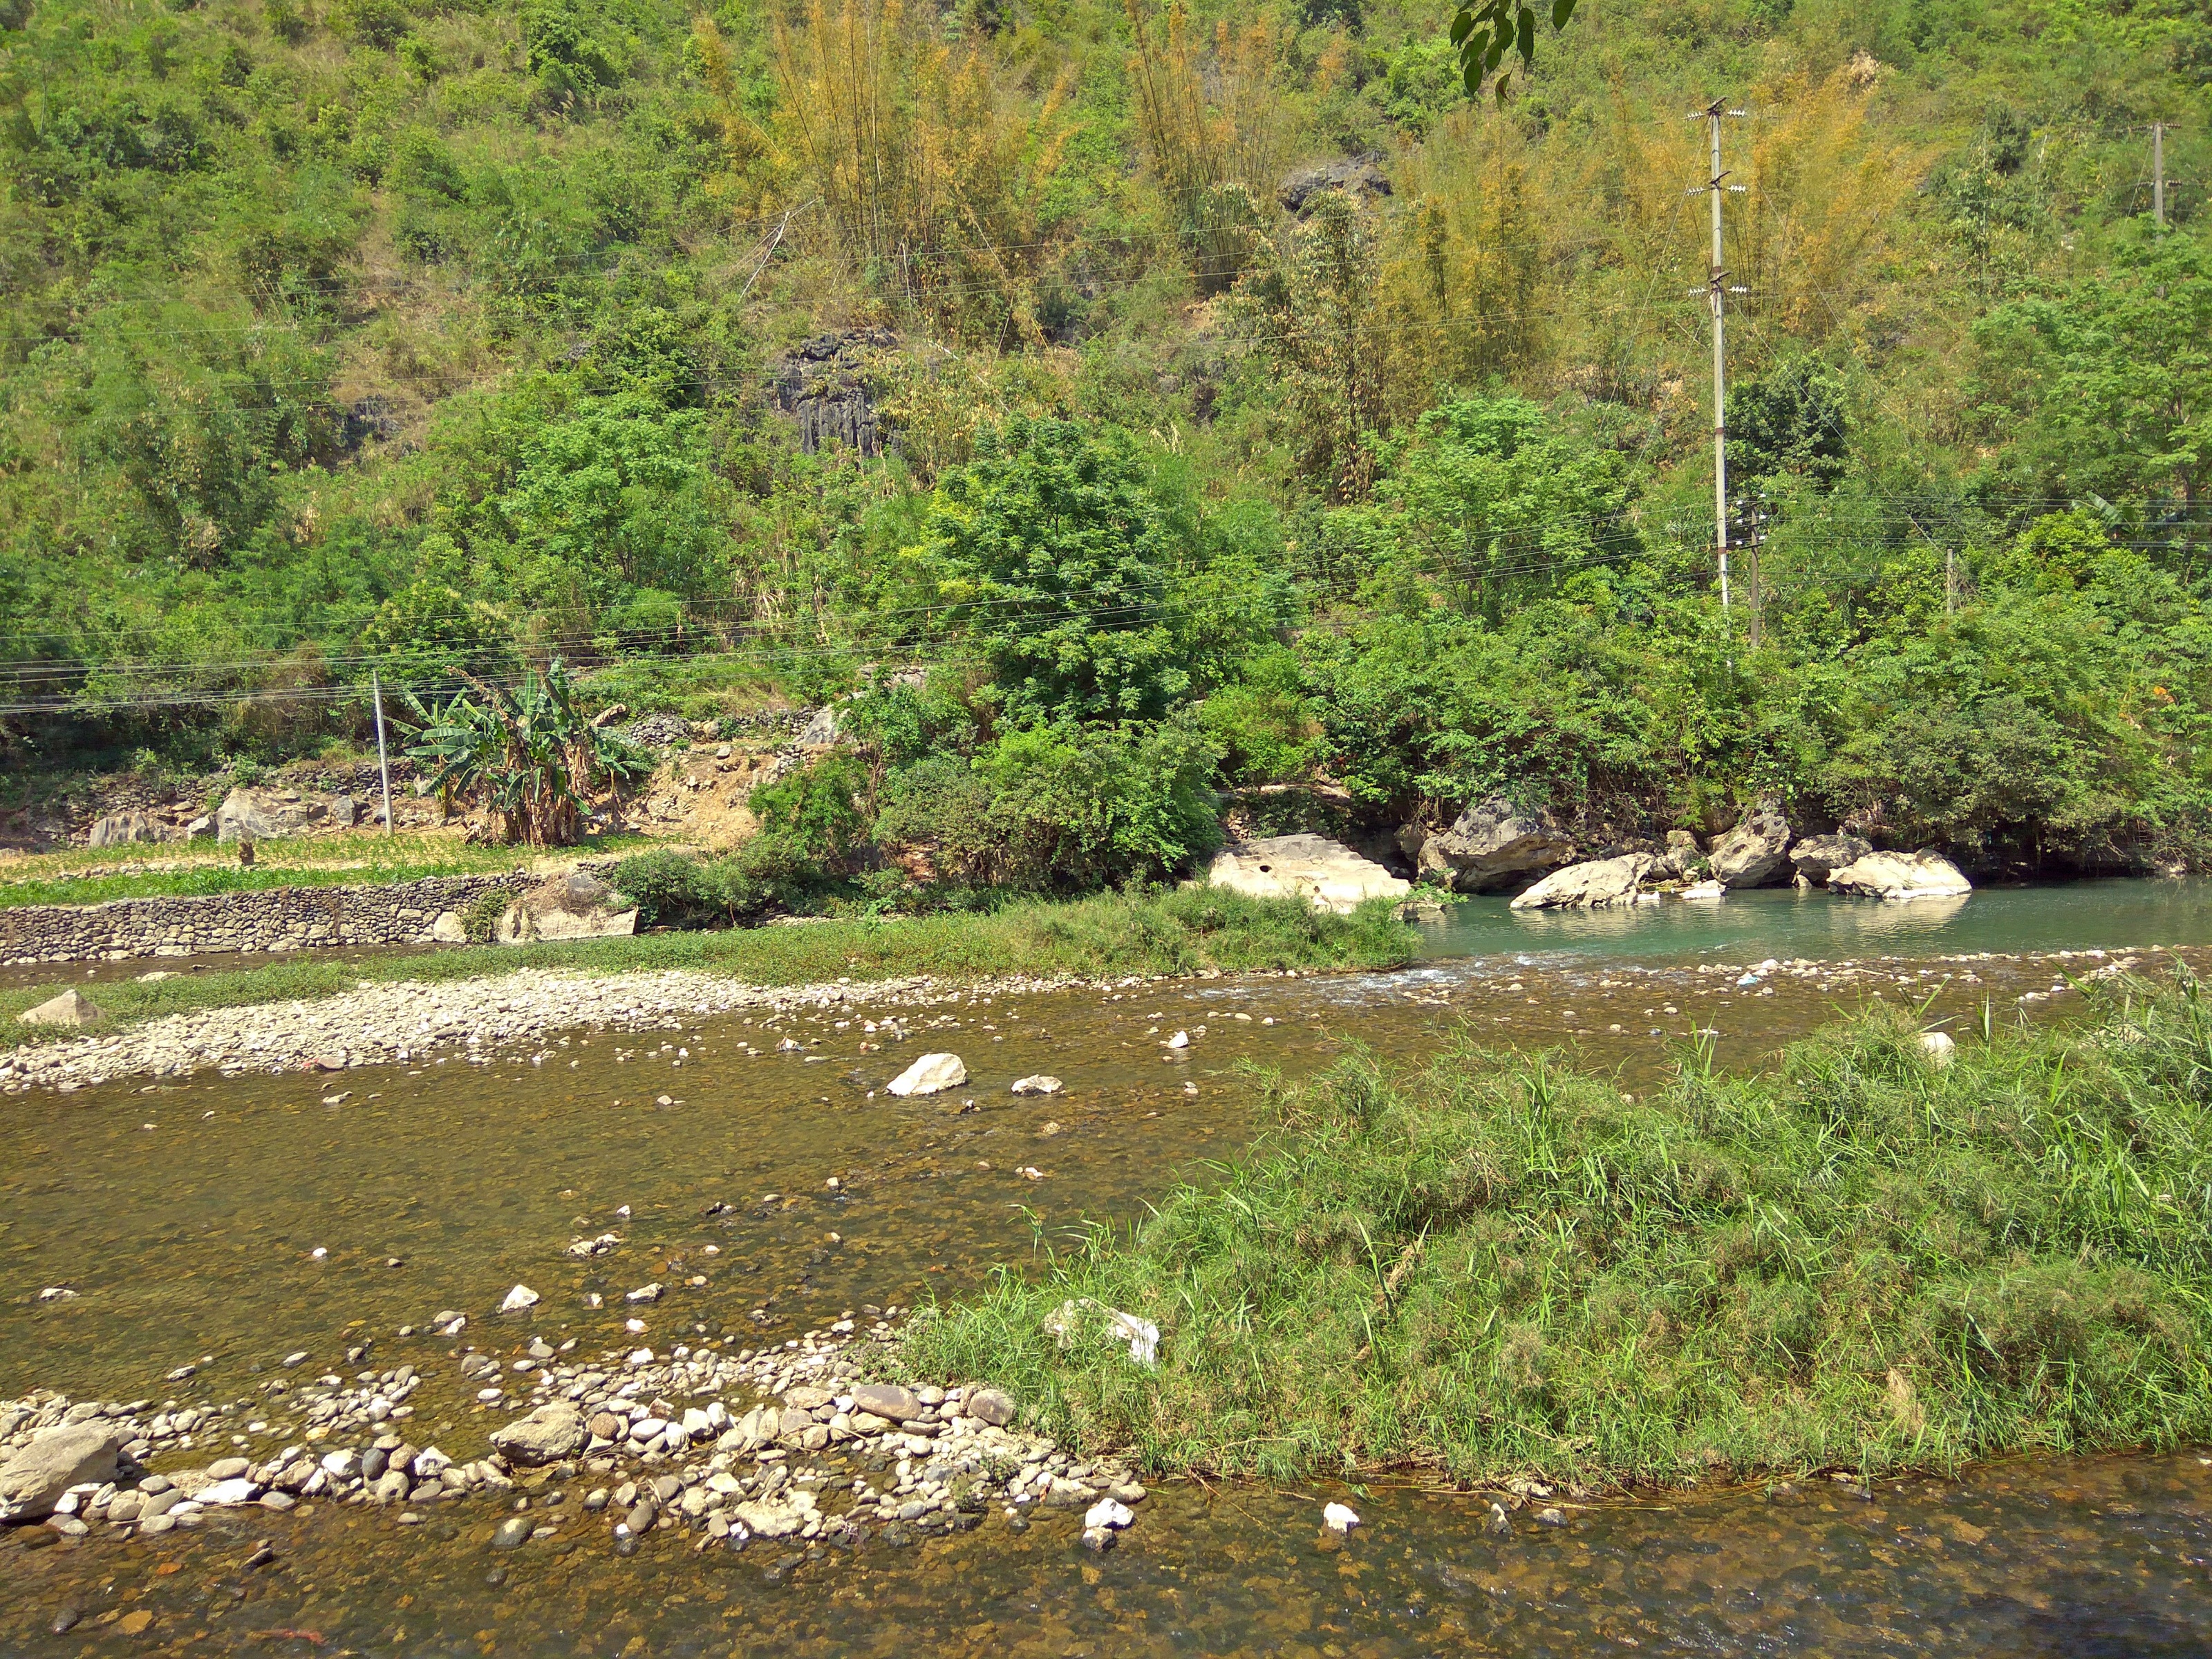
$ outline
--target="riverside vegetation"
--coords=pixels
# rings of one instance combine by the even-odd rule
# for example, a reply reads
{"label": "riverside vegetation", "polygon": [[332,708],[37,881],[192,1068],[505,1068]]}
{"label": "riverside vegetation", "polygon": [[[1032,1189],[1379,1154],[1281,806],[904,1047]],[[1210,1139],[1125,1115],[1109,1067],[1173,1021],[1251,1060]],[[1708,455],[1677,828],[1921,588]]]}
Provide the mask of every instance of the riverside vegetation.
{"label": "riverside vegetation", "polygon": [[[1689,1059],[1674,1081],[1638,1097],[1545,1060],[1462,1048],[1404,1072],[1355,1054],[1306,1083],[1268,1091],[1277,1127],[1250,1154],[1170,1198],[1126,1237],[1096,1231],[1030,1273],[1004,1272],[988,1293],[919,1316],[903,1352],[923,1372],[989,1379],[1036,1405],[1040,1423],[1077,1443],[1134,1446],[1147,1468],[1290,1478],[1427,1466],[1472,1483],[1530,1480],[1591,1488],[1838,1468],[1862,1474],[2026,1451],[2174,1445],[2212,1435],[2212,1127],[2202,1087],[2212,1052],[2212,1006],[2189,977],[2164,990],[2135,981],[2100,993],[2096,1018],[2071,1028],[1992,1033],[1934,1065],[1906,1013],[1875,1012],[1790,1047],[1771,1073],[1723,1078]],[[1158,1326],[1158,1369],[1138,1365],[1104,1328],[1114,1310]]]}
{"label": "riverside vegetation", "polygon": [[[613,0],[495,9],[452,0],[214,0],[167,8],[40,0],[6,9],[0,119],[0,628],[5,789],[20,799],[71,767],[198,768],[366,744],[369,668],[441,708],[465,671],[501,690],[564,656],[582,703],[732,721],[768,697],[811,703],[875,687],[809,811],[838,863],[881,891],[1082,890],[1184,871],[1219,838],[1218,791],[1277,828],[1437,823],[1494,794],[1556,812],[1588,841],[1723,827],[1762,797],[1888,845],[1942,847],[1978,875],[2193,861],[2206,847],[2203,185],[2212,25],[2189,6],[2100,0],[1604,7],[1577,18],[1498,103],[1464,96],[1439,5],[828,1],[807,8]],[[1731,130],[1732,401],[1731,477],[1764,501],[1757,641],[1716,592],[1700,305],[1706,246],[1683,194],[1707,169],[1686,111],[1723,94],[1759,118]],[[2167,228],[2147,222],[2146,122],[2169,121]]]}

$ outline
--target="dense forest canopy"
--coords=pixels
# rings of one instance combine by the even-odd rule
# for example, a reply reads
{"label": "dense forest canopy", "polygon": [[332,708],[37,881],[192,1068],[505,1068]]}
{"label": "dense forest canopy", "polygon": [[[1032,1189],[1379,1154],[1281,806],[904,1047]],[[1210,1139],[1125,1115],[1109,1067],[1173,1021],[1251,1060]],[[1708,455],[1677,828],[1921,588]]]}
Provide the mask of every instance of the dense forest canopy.
{"label": "dense forest canopy", "polygon": [[[1548,806],[1597,836],[1723,825],[1753,799],[1991,867],[2121,867],[2211,853],[2212,279],[2204,258],[2212,17],[2194,0],[1594,0],[1497,97],[1468,98],[1443,3],[907,0],[593,0],[480,8],[463,0],[7,0],[1,37],[0,742],[19,776],[93,757],[190,766],[359,740],[369,670],[430,695],[463,670],[504,685],[562,655],[589,700],[713,719],[770,692],[812,700],[875,684],[845,801],[989,878],[1073,885],[1173,869],[1209,844],[1214,791],[1315,787],[1370,828],[1444,818],[1482,798]],[[1714,573],[1703,107],[1719,96],[1747,113],[1728,123],[1732,477],[1762,538],[1724,613]],[[2166,123],[2166,226],[2151,222],[2150,123]]]}

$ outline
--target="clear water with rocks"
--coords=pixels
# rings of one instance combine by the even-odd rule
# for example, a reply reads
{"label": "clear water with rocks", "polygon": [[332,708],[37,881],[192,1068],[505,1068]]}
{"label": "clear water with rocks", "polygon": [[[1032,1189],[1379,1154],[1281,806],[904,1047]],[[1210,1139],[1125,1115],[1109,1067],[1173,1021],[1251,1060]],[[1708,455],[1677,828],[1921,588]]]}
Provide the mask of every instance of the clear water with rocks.
{"label": "clear water with rocks", "polygon": [[[507,1414],[480,1404],[459,1363],[472,1346],[508,1358],[536,1334],[592,1356],[641,1344],[758,1348],[975,1285],[1082,1217],[1127,1222],[1175,1182],[1248,1144],[1252,1085],[1242,1062],[1305,1071],[1353,1042],[1413,1059],[1460,1027],[1643,1079],[1660,1074],[1695,1031],[1738,1066],[1865,997],[1902,998],[1963,1033],[1983,1018],[2063,1017],[2075,979],[2130,961],[2116,946],[2194,944],[2196,888],[2142,884],[1981,896],[1923,934],[1832,943],[1836,923],[1790,895],[1727,900],[1696,937],[1660,908],[1672,941],[1541,927],[1397,975],[1225,978],[1058,993],[904,1015],[906,1039],[866,1030],[868,1012],[716,1017],[648,1033],[572,1033],[521,1054],[302,1076],[138,1079],[10,1098],[10,1155],[0,1167],[0,1400],[48,1386],[74,1396],[235,1407],[155,1468],[269,1452],[300,1426],[288,1390],[303,1373],[410,1364],[422,1374],[410,1434],[471,1458]],[[1488,1500],[1414,1490],[1158,1486],[1111,1554],[1079,1547],[1079,1513],[1047,1510],[1017,1534],[994,1510],[975,1531],[848,1548],[760,1539],[740,1555],[663,1528],[619,1555],[606,1517],[544,1500],[568,1482],[525,1480],[542,1538],[495,1550],[501,1506],[471,1498],[404,1528],[392,1511],[309,1502],[287,1514],[212,1510],[198,1530],[58,1541],[43,1527],[0,1535],[0,1651],[456,1654],[1396,1652],[2200,1652],[2212,1644],[2210,1467],[2186,1455],[2001,1466],[1952,1481],[1682,1496],[1571,1508],[1557,1528],[1516,1512],[1505,1538],[1484,1530]],[[962,1054],[971,1085],[933,1099],[893,1100],[882,1085],[921,1051]],[[1523,923],[1484,908],[1437,930],[1440,952]],[[1358,1509],[1364,1522],[1341,1541],[1317,1526],[1326,1499]],[[1016,1099],[1008,1083],[1036,1071],[1065,1079],[1059,1097]],[[542,1297],[526,1315],[493,1311],[517,1282]],[[446,1309],[471,1316],[453,1340],[422,1329]],[[586,1259],[568,1246],[608,1232],[621,1243]],[[623,1300],[647,1282],[669,1287],[656,1304]],[[1826,910],[1911,910],[1815,899]],[[276,1560],[243,1565],[264,1537]]]}

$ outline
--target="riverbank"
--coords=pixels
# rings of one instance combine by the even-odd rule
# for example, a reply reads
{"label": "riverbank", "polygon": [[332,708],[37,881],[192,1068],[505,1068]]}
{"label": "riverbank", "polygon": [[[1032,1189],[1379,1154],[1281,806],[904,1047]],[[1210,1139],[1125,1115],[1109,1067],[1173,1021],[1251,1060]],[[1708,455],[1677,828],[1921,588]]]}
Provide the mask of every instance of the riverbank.
{"label": "riverbank", "polygon": [[[1148,1470],[1280,1478],[1420,1466],[1466,1485],[1532,1480],[1570,1492],[1824,1468],[1942,1468],[2014,1452],[2170,1445],[2212,1437],[2212,1235],[2206,1231],[2212,1123],[2196,1080],[2212,1057],[2205,1006],[2190,981],[2176,989],[2110,986],[2089,1024],[1968,1040],[1943,1064],[1907,1012],[1878,1009],[1790,1048],[1772,1071],[1728,1079],[1695,1066],[1642,1098],[1545,1060],[1456,1046],[1421,1068],[1393,1071],[1357,1054],[1301,1086],[1271,1091],[1274,1131],[1209,1189],[1182,1188],[1128,1237],[1097,1232],[1036,1273],[1003,1272],[989,1291],[918,1316],[904,1342],[909,1369],[986,1380],[1036,1404],[1041,1427],[1081,1447],[1128,1447]],[[1132,1359],[1130,1330],[1158,1328],[1157,1368]]]}
{"label": "riverbank", "polygon": [[742,930],[395,955],[391,960],[278,962],[245,970],[172,972],[98,987],[98,1006],[112,1024],[92,1032],[44,1033],[14,1018],[68,983],[62,978],[0,991],[0,1021],[25,1040],[0,1055],[0,1089],[75,1085],[131,1075],[184,1075],[200,1069],[276,1071],[331,1060],[340,1066],[405,1059],[473,1036],[486,1058],[567,1029],[641,1029],[702,1013],[765,1007],[823,1006],[863,994],[884,1006],[1008,988],[1191,974],[1395,968],[1413,959],[1417,937],[1380,903],[1346,918],[1318,913],[1302,904],[1201,890],[1013,907],[987,915],[817,922]]}

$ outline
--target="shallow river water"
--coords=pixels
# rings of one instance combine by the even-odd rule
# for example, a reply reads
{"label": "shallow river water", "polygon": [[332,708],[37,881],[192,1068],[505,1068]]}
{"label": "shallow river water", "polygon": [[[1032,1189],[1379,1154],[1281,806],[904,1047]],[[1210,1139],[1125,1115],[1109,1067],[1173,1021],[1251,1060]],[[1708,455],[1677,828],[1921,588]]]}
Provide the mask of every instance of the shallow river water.
{"label": "shallow river water", "polygon": [[[904,1015],[906,1040],[866,1030],[870,1013],[703,1018],[653,1033],[574,1033],[521,1054],[299,1076],[139,1080],[14,1098],[0,1186],[0,1400],[46,1386],[77,1397],[258,1402],[230,1425],[258,1452],[295,1428],[268,1386],[286,1355],[420,1368],[419,1419],[454,1456],[475,1456],[491,1426],[453,1364],[462,1345],[785,1342],[840,1318],[967,1291],[1086,1217],[1125,1224],[1174,1184],[1250,1144],[1255,1066],[1304,1073],[1355,1042],[1413,1060],[1462,1030],[1642,1080],[1662,1075],[1696,1032],[1738,1066],[1869,996],[1904,1000],[1967,1041],[1984,1019],[2064,1017],[2073,979],[2210,936],[2195,887],[2103,883],[2047,896],[1989,892],[1952,915],[1781,895],[1630,913],[1645,931],[1539,923],[1472,906],[1432,932],[1437,958],[1400,975],[1228,977],[1058,993]],[[1113,1554],[1081,1551],[1073,1516],[1046,1514],[1018,1537],[1000,1522],[908,1548],[693,1553],[689,1539],[656,1534],[623,1558],[601,1523],[494,1557],[491,1509],[405,1529],[387,1512],[310,1504],[282,1517],[252,1510],[155,1539],[0,1537],[0,1651],[492,1653],[1262,1652],[2202,1652],[2212,1644],[2210,1468],[2192,1454],[1990,1468],[1958,1481],[1603,1504],[1572,1511],[1565,1528],[1483,1532],[1486,1501],[1418,1491],[1159,1487]],[[896,1102],[881,1086],[919,1052],[962,1053],[972,1082],[949,1097]],[[1324,1497],[1353,1502],[1366,1522],[1334,1550],[1316,1533]],[[446,1309],[471,1315],[461,1342],[397,1334]],[[1007,1084],[1033,1071],[1065,1079],[1057,1097],[1017,1100]],[[528,1316],[492,1317],[515,1282],[544,1297]],[[652,1280],[671,1287],[657,1305],[629,1308],[622,1292]],[[622,1244],[580,1261],[565,1247],[606,1231]],[[278,1547],[273,1566],[240,1566],[260,1537]]]}

